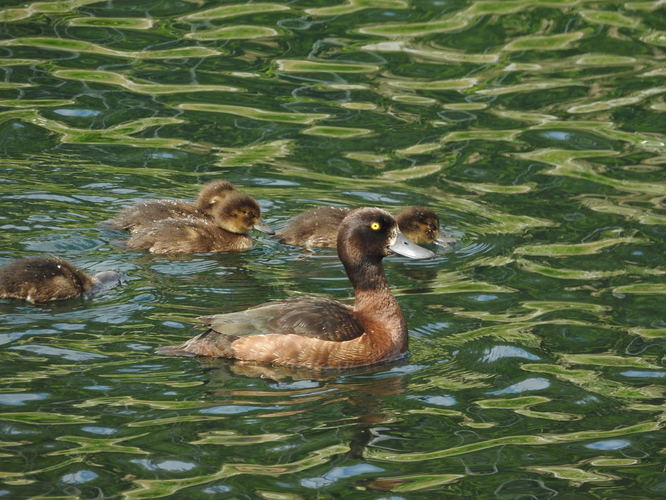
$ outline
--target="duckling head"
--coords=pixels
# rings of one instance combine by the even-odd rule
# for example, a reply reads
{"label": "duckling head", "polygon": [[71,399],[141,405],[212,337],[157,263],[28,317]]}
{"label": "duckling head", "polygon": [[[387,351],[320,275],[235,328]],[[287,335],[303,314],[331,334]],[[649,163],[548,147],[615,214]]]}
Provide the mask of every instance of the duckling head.
{"label": "duckling head", "polygon": [[201,189],[198,196],[196,205],[198,209],[207,214],[212,215],[215,207],[220,205],[228,196],[236,190],[235,186],[230,182],[223,180],[215,180],[204,185]]}
{"label": "duckling head", "polygon": [[214,207],[212,215],[216,225],[230,232],[238,234],[245,234],[254,229],[269,233],[272,233],[272,229],[262,223],[261,218],[261,213],[259,205],[253,198],[239,191],[234,191],[227,195],[218,205]]}
{"label": "duckling head", "polygon": [[416,244],[440,243],[440,219],[432,210],[421,207],[408,207],[403,210],[397,215],[396,219],[403,234]]}

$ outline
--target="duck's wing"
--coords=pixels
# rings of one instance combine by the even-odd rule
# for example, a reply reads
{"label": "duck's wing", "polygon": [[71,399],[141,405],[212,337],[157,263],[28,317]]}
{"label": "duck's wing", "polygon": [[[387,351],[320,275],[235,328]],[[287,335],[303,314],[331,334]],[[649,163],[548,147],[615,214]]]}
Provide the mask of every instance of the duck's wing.
{"label": "duck's wing", "polygon": [[324,298],[312,297],[302,297],[267,303],[243,311],[202,317],[198,318],[202,325],[222,334],[238,337],[269,334],[291,334],[331,341],[345,341],[353,339],[363,334],[363,328],[354,316],[350,307],[336,301]]}
{"label": "duck's wing", "polygon": [[177,346],[160,347],[155,351],[159,354],[182,356],[212,356],[233,358],[237,356],[233,344],[240,339],[253,343],[252,336],[260,343],[262,338],[288,336],[292,339],[308,337],[316,340],[340,342],[352,340],[362,335],[363,329],[354,316],[350,307],[329,299],[312,297],[305,297],[272,302],[238,312],[201,317],[197,318],[201,325],[208,328],[205,332]]}

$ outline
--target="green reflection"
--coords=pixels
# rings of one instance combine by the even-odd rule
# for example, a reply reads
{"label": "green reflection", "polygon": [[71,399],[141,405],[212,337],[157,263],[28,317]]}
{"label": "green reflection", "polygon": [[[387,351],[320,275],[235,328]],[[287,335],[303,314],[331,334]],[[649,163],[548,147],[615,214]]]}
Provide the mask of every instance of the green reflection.
{"label": "green reflection", "polygon": [[240,25],[208,30],[185,34],[185,38],[200,40],[236,40],[265,38],[278,36],[279,32],[273,28],[260,26]]}
{"label": "green reflection", "polygon": [[196,103],[184,103],[176,106],[179,109],[194,111],[200,111],[220,113],[227,113],[263,121],[273,121],[303,125],[311,123],[318,120],[329,118],[329,114],[301,113],[294,113],[262,110],[262,109],[231,105]]}
{"label": "green reflection", "polygon": [[170,85],[140,82],[134,81],[121,74],[107,71],[91,70],[82,71],[80,70],[55,70],[52,75],[61,78],[120,86],[137,93],[151,95],[169,94],[191,92],[212,92],[216,91],[229,92],[238,92],[243,90],[239,88],[222,85],[206,85],[192,84]]}
{"label": "green reflection", "polygon": [[372,459],[393,462],[418,462],[427,460],[440,459],[496,447],[509,445],[522,446],[529,446],[582,441],[592,439],[603,439],[659,430],[661,425],[655,422],[647,422],[619,428],[609,431],[583,431],[574,433],[562,434],[520,435],[503,437],[431,452],[404,453],[400,454],[396,452],[370,449],[367,456]]}
{"label": "green reflection", "polygon": [[348,451],[348,447],[341,445],[334,445],[317,450],[309,454],[306,458],[292,462],[275,465],[258,465],[238,463],[227,463],[217,472],[212,474],[180,479],[170,479],[150,480],[142,479],[134,480],[138,487],[133,490],[124,493],[124,498],[130,499],[145,498],[157,498],[175,494],[182,489],[242,474],[277,476],[294,473],[324,464],[334,456]]}
{"label": "green reflection", "polygon": [[45,37],[19,37],[0,41],[0,46],[26,46],[50,50],[58,50],[70,52],[86,53],[133,59],[162,59],[185,58],[195,58],[215,56],[222,54],[217,50],[211,49],[204,47],[183,47],[171,49],[154,50],[125,51],[112,49],[93,43],[81,40],[68,39]]}
{"label": "green reflection", "polygon": [[94,17],[82,17],[67,20],[70,26],[81,27],[99,27],[104,28],[127,29],[147,30],[153,27],[153,20],[149,18],[116,18]]}
{"label": "green reflection", "polygon": [[277,11],[290,10],[288,6],[276,3],[264,3],[258,2],[250,4],[235,4],[222,6],[186,15],[179,18],[180,21],[190,22],[191,21],[208,21],[248,15],[253,14],[273,12]]}

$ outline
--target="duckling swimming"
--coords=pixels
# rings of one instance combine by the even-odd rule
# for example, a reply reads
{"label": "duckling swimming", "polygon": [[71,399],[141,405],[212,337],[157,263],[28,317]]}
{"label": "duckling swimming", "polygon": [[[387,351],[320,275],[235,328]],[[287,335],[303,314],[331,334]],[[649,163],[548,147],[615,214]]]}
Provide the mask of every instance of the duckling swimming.
{"label": "duckling swimming", "polygon": [[91,276],[80,270],[60,257],[46,256],[48,257],[34,257],[19,259],[8,264],[0,269],[0,298],[7,298],[22,299],[31,302],[44,302],[67,299],[80,296],[84,294],[96,294],[116,286],[120,283],[120,275],[113,271],[104,271]]}
{"label": "duckling swimming", "polygon": [[[323,206],[308,210],[291,219],[285,228],[277,233],[278,239],[284,243],[311,248],[336,248],[337,241],[336,237],[339,225],[346,215],[350,213],[351,209],[342,207]],[[440,223],[439,217],[430,209],[422,207],[406,207],[396,217],[401,232],[416,244],[424,244],[433,243],[447,247],[456,239],[441,235],[439,227]]]}
{"label": "duckling swimming", "polygon": [[133,233],[152,225],[159,221],[171,218],[181,218],[192,217],[204,219],[211,219],[215,207],[219,205],[227,196],[236,190],[235,186],[230,182],[222,180],[217,180],[205,184],[200,191],[196,203],[168,199],[144,201],[123,209],[116,217],[108,221],[109,226],[118,229],[127,230]]}
{"label": "duckling swimming", "polygon": [[252,247],[252,239],[246,234],[252,229],[272,234],[272,229],[261,222],[259,205],[253,198],[239,191],[233,191],[212,206],[210,219],[192,216],[164,219],[149,226],[145,226],[135,232],[126,243],[127,248],[135,250],[146,249],[152,253],[163,254],[216,252],[225,251],[243,251]]}
{"label": "duckling swimming", "polygon": [[341,223],[337,237],[337,252],[355,291],[355,302],[353,308],[331,299],[316,297],[300,297],[263,304],[244,311],[198,318],[208,330],[179,346],[159,348],[158,353],[170,355],[197,355],[223,357],[278,365],[311,368],[363,366],[397,359],[407,351],[407,328],[403,314],[387,283],[381,260],[391,252],[418,259],[434,257],[434,253],[411,242],[400,232],[396,220],[387,212],[377,208],[360,208],[349,213]]}

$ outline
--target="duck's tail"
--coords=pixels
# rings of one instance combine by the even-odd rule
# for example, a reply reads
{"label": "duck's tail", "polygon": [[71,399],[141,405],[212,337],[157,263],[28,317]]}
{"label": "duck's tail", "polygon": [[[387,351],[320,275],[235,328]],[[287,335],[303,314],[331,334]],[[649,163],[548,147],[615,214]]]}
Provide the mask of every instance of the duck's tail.
{"label": "duck's tail", "polygon": [[156,348],[156,354],[175,356],[208,356],[230,358],[234,357],[233,351],[231,345],[238,337],[222,334],[212,329],[210,329],[205,332],[193,338],[178,346],[167,346]]}

